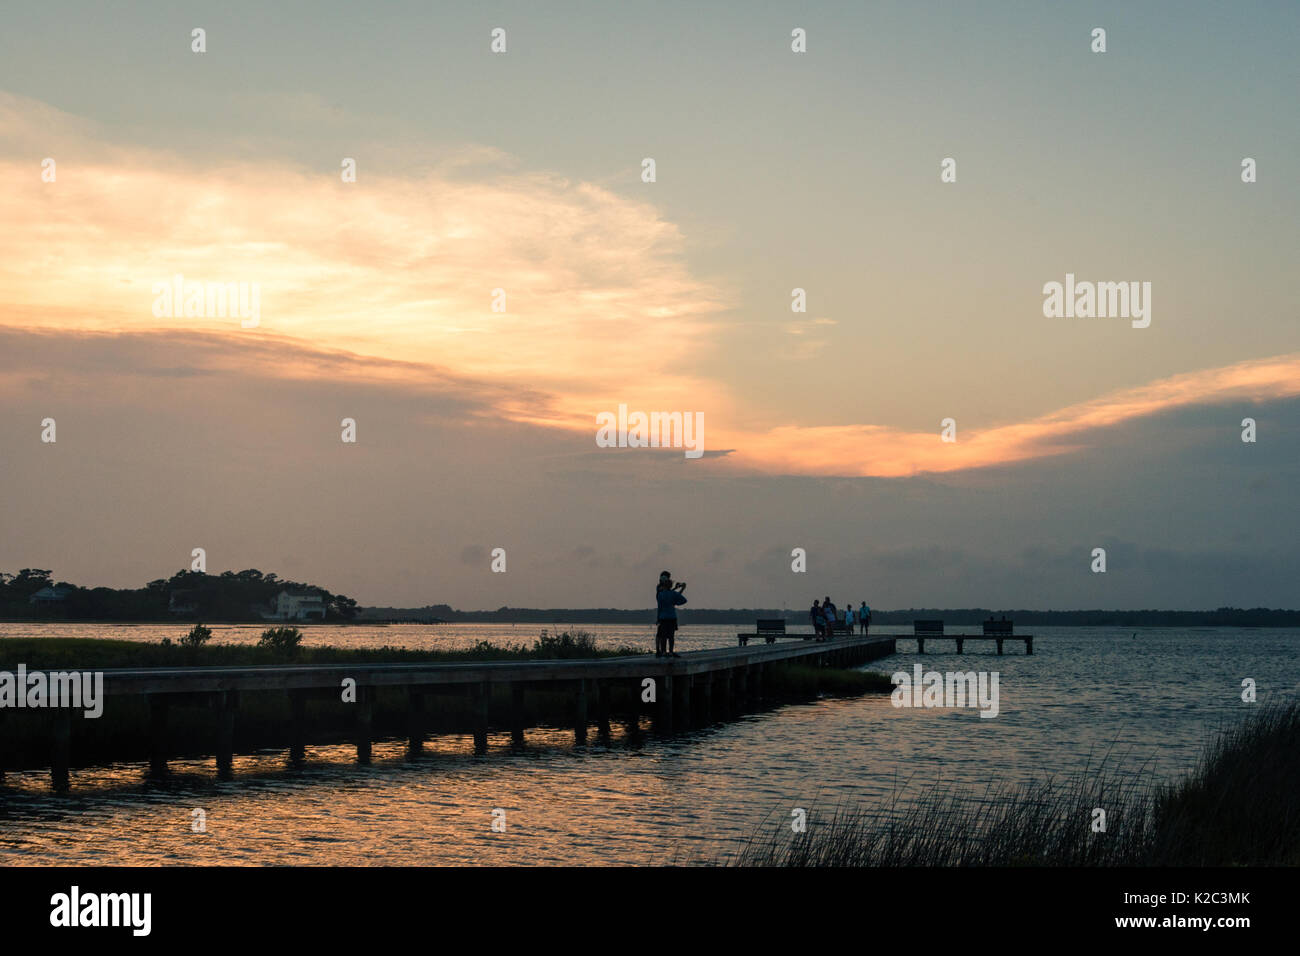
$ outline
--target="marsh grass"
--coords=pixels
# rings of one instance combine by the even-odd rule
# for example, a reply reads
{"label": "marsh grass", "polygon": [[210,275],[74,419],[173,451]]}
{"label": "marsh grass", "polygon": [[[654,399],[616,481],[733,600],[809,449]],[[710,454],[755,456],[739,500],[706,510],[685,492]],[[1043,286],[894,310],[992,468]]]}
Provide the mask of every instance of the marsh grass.
{"label": "marsh grass", "polygon": [[644,653],[632,647],[598,648],[589,632],[575,630],[553,635],[544,630],[532,645],[495,645],[483,640],[472,648],[436,650],[384,646],[364,648],[346,648],[294,644],[291,638],[255,644],[224,644],[190,640],[190,635],[182,635],[180,644],[166,640],[162,643],[86,638],[0,638],[0,670],[13,671],[20,662],[30,669],[92,669],[191,666],[246,666],[284,664],[396,663],[542,660],[569,657],[603,658]]}
{"label": "marsh grass", "polygon": [[[964,790],[935,793],[876,809],[836,807],[823,819],[810,810],[807,831],[796,835],[786,823],[753,837],[727,862],[744,866],[1066,866],[1070,867],[1296,865],[1300,857],[1300,704],[1264,705],[1254,716],[1218,735],[1207,747],[1193,772],[1171,784],[1157,782],[1147,766],[1132,773],[1104,761],[1096,770],[1019,787],[993,787],[977,795]],[[1094,808],[1106,810],[1106,832],[1093,832]]]}

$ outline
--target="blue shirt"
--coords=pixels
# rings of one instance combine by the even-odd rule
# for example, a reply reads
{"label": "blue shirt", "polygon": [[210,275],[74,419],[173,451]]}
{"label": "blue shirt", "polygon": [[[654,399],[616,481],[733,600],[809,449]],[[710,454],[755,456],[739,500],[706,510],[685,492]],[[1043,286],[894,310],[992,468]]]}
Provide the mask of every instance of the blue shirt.
{"label": "blue shirt", "polygon": [[687,599],[679,591],[672,589],[659,590],[656,596],[658,609],[656,617],[660,620],[670,619],[677,620],[676,606],[687,603]]}

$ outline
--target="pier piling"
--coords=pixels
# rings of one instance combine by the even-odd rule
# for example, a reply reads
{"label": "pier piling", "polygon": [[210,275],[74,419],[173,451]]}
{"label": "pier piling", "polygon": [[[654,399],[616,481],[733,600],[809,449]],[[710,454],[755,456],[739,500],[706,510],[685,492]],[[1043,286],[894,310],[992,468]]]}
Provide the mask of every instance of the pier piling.
{"label": "pier piling", "polygon": [[356,727],[355,732],[358,763],[364,765],[371,763],[372,751],[372,705],[373,691],[368,687],[359,686],[357,690],[356,713]]}
{"label": "pier piling", "polygon": [[54,712],[53,716],[52,765],[51,763],[53,789],[57,792],[66,792],[70,785],[70,757],[71,711],[61,708]]}
{"label": "pier piling", "polygon": [[510,686],[510,725],[512,744],[516,746],[522,746],[525,741],[524,710],[524,684],[520,682],[513,682]]}
{"label": "pier piling", "polygon": [[684,675],[674,683],[675,698],[674,703],[675,716],[674,721],[678,730],[688,730],[692,723],[691,702],[691,690],[693,681],[690,676]]}
{"label": "pier piling", "polygon": [[217,701],[217,739],[216,762],[217,776],[219,780],[229,780],[233,778],[233,762],[235,717],[238,704],[238,691],[231,690],[219,693]]}
{"label": "pier piling", "polygon": [[166,777],[167,772],[167,723],[168,703],[167,698],[160,694],[153,694],[148,697],[150,716],[150,766],[149,775],[154,778]]}
{"label": "pier piling", "polygon": [[487,740],[488,734],[491,688],[490,682],[483,681],[473,685],[471,695],[474,725],[474,753],[480,755],[486,753],[488,748]]}
{"label": "pier piling", "polygon": [[658,690],[656,717],[657,731],[663,735],[673,734],[674,684],[673,675],[667,674],[662,677]]}
{"label": "pier piling", "polygon": [[407,712],[408,736],[407,757],[412,758],[418,757],[422,751],[424,734],[424,698],[422,690],[415,686],[408,688],[408,707]]}
{"label": "pier piling", "polygon": [[585,744],[587,740],[588,724],[587,681],[580,678],[576,683],[574,723],[575,739],[576,744]]}
{"label": "pier piling", "polygon": [[603,680],[594,680],[596,703],[596,718],[599,737],[607,741],[611,733],[610,719],[609,691],[608,682]]}
{"label": "pier piling", "polygon": [[700,704],[702,723],[709,724],[713,722],[713,689],[714,673],[706,673],[699,676]]}
{"label": "pier piling", "polygon": [[306,691],[292,689],[289,693],[291,714],[290,727],[290,762],[292,766],[299,767],[305,762],[305,731],[306,723],[305,719]]}

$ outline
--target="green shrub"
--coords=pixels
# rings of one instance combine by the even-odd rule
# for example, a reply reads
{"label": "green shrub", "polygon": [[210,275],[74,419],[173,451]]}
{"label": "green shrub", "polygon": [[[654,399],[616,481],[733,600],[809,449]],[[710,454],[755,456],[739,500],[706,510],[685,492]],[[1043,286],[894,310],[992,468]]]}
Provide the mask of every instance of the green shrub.
{"label": "green shrub", "polygon": [[180,639],[180,645],[184,647],[195,648],[200,647],[210,639],[212,635],[212,630],[201,623],[197,623],[189,632],[189,633]]}
{"label": "green shrub", "polygon": [[580,630],[566,631],[562,633],[553,634],[544,629],[534,644],[533,651],[540,658],[587,658],[596,657],[598,653],[594,636],[588,632]]}
{"label": "green shrub", "polygon": [[264,631],[259,640],[257,646],[261,648],[267,648],[278,654],[293,655],[298,651],[304,634],[295,627],[276,627]]}

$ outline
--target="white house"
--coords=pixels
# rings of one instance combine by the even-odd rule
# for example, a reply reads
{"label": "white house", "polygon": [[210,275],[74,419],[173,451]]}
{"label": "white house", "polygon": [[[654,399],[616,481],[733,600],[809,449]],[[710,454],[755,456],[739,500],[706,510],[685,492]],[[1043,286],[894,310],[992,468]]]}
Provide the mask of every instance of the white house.
{"label": "white house", "polygon": [[71,589],[57,586],[47,586],[32,594],[29,598],[29,604],[47,606],[61,603],[71,593]]}
{"label": "white house", "polygon": [[284,590],[277,595],[272,619],[283,620],[324,620],[326,607],[324,600],[320,595],[306,592],[292,592]]}

